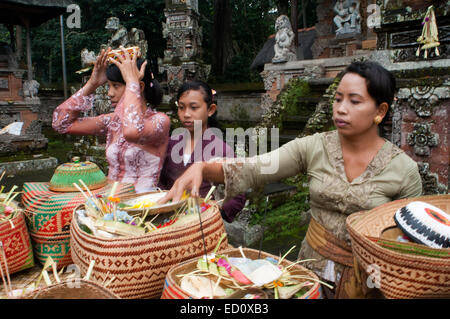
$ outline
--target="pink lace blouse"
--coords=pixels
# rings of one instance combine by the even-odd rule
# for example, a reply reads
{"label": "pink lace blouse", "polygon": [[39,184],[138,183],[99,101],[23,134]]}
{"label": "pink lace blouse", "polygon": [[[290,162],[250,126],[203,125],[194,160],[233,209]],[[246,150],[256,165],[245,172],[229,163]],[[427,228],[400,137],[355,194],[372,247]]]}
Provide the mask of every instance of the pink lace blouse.
{"label": "pink lace blouse", "polygon": [[139,83],[131,83],[126,85],[126,90],[113,113],[105,114],[94,117],[79,117],[80,113],[90,110],[93,106],[94,95],[84,96],[84,87],[55,109],[53,116],[52,127],[61,134],[88,135],[107,135],[106,156],[109,165],[108,179],[115,181],[119,181],[123,183],[133,183],[137,193],[154,190],[158,183],[161,170],[169,139],[170,119],[163,113],[154,111],[149,107],[145,107],[144,101],[140,94]]}

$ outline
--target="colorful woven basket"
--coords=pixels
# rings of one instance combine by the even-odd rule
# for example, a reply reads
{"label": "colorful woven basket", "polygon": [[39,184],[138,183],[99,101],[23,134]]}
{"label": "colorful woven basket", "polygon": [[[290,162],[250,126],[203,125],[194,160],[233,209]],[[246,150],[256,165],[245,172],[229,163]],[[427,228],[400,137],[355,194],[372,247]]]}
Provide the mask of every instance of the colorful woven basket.
{"label": "colorful woven basket", "polygon": [[[43,265],[49,256],[58,263],[58,269],[72,263],[70,252],[70,234],[69,230],[72,218],[73,209],[86,201],[81,192],[74,192],[66,193],[54,192],[49,189],[50,183],[25,183],[23,187],[24,193],[22,197],[22,201],[25,208],[29,230],[33,244],[34,254]],[[135,192],[132,184],[120,184],[115,193],[119,195]],[[109,184],[106,187],[92,191],[93,194],[108,195],[113,185]]]}
{"label": "colorful woven basket", "polygon": [[[79,226],[77,222],[72,223],[71,232],[71,252],[74,263],[80,267],[82,274],[86,273],[91,260],[96,260],[90,279],[96,282],[103,282],[115,275],[116,279],[108,286],[111,290],[122,298],[160,298],[163,289],[165,276],[171,267],[191,258],[201,256],[204,252],[204,245],[199,218],[194,218],[188,222],[160,229],[142,236],[124,237],[112,239],[102,239],[86,233]],[[217,206],[213,204],[213,207],[202,213],[202,227],[207,251],[212,252],[218,243],[222,234],[226,233],[220,212]],[[226,237],[222,242],[219,249],[224,249],[229,246]]]}
{"label": "colorful woven basket", "polygon": [[79,180],[82,179],[89,189],[92,190],[100,188],[107,184],[107,179],[103,172],[99,168],[96,164],[88,161],[84,162],[80,162],[78,156],[73,158],[74,163],[65,163],[57,167],[50,181],[49,190],[59,192],[76,192],[77,190],[73,183],[79,184]]}
{"label": "colorful woven basket", "polygon": [[[167,274],[164,285],[164,288],[161,299],[194,299],[194,297],[189,294],[180,288],[180,280],[177,275],[190,273],[196,269],[198,258],[194,258],[171,268]],[[322,299],[321,285],[316,281],[315,283],[300,299]],[[270,257],[279,260],[279,257],[262,251],[259,258],[259,252],[260,251],[248,248],[243,248],[243,251],[246,257],[252,259],[256,259]],[[313,272],[298,264],[289,270],[292,273],[303,274],[318,280],[320,279]],[[241,257],[240,249],[229,249],[220,253],[232,257]],[[285,260],[280,263],[284,266],[288,266],[291,262]]]}
{"label": "colorful woven basket", "polygon": [[385,230],[396,226],[394,219],[395,211],[413,201],[424,201],[445,211],[450,211],[450,195],[434,195],[394,201],[385,204],[366,212],[361,212],[350,215],[347,219],[347,228],[351,238],[353,254],[362,269],[380,269],[379,274],[371,272],[371,276],[378,276],[379,282],[379,288],[386,298],[450,298],[450,249],[437,249],[413,243],[403,243],[381,238]]}
{"label": "colorful woven basket", "polygon": [[108,289],[94,282],[82,279],[72,279],[48,286],[48,287],[38,289],[19,298],[22,299],[121,299]]}
{"label": "colorful woven basket", "polygon": [[[3,244],[5,252],[9,274],[33,267],[34,263],[33,252],[29,234],[23,212],[20,211],[15,213],[16,214],[11,220],[0,223],[0,240]],[[7,272],[1,256],[0,259],[0,264],[2,265],[4,273]]]}

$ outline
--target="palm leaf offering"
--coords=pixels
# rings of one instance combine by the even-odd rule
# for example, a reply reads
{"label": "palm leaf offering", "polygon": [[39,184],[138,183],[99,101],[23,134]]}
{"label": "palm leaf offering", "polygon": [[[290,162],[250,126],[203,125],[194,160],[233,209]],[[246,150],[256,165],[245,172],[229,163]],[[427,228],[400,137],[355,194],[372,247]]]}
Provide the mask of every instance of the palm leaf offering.
{"label": "palm leaf offering", "polygon": [[79,181],[85,188],[86,192],[76,183],[73,185],[85,196],[85,202],[84,207],[80,207],[75,210],[80,228],[86,232],[97,237],[106,238],[112,238],[124,236],[138,236],[172,226],[176,224],[179,225],[193,219],[192,216],[198,217],[198,212],[202,213],[209,209],[212,205],[209,200],[214,189],[214,186],[200,206],[196,204],[194,199],[189,197],[185,192],[181,200],[176,203],[170,203],[162,205],[158,205],[156,201],[164,196],[166,192],[160,192],[135,196],[130,199],[128,195],[123,198],[115,197],[115,190],[117,187],[117,181],[113,186],[109,196],[93,195],[84,184],[82,180]]}
{"label": "palm leaf offering", "polygon": [[298,264],[307,261],[288,262],[285,258],[295,247],[291,248],[283,257],[277,259],[272,257],[260,258],[250,258],[246,256],[243,249],[239,247],[240,257],[231,256],[226,253],[217,253],[217,249],[220,245],[220,241],[214,252],[197,260],[194,270],[176,275],[179,279],[179,286],[184,292],[193,297],[210,299],[217,298],[233,298],[238,295],[245,299],[259,299],[263,295],[279,299],[299,298],[318,283],[331,287],[326,283],[320,281],[318,277],[299,270]]}
{"label": "palm leaf offering", "polygon": [[417,40],[420,45],[416,52],[416,56],[420,56],[420,53],[423,49],[424,53],[424,58],[427,59],[428,55],[428,49],[435,48],[435,52],[436,56],[440,56],[438,47],[440,44],[438,36],[438,31],[435,14],[433,5],[428,8],[428,9],[426,14],[422,23],[423,27],[422,33]]}

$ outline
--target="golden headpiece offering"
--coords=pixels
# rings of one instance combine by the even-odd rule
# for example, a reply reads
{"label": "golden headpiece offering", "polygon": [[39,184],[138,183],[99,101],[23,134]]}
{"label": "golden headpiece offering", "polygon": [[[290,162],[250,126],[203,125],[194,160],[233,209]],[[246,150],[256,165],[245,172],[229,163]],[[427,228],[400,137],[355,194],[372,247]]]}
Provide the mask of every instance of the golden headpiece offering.
{"label": "golden headpiece offering", "polygon": [[[135,47],[131,47],[125,48],[126,52],[128,52],[130,56],[131,57],[133,58],[136,53],[137,58],[141,57],[141,55],[140,48],[136,46]],[[121,49],[115,49],[117,50],[113,50],[108,53],[108,57],[118,60],[116,54],[121,55],[124,59],[125,57],[125,52]]]}

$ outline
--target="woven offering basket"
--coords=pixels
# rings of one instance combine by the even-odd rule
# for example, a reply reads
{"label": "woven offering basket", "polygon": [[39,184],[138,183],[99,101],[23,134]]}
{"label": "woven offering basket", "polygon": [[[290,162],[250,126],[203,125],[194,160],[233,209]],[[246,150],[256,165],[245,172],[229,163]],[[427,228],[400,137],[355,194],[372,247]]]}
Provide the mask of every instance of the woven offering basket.
{"label": "woven offering basket", "polygon": [[[180,284],[181,278],[177,275],[186,274],[196,270],[198,258],[194,258],[171,268],[167,274],[161,299],[196,299],[180,288]],[[262,251],[259,257],[259,250],[247,248],[243,248],[244,255],[248,258],[253,259],[262,259],[269,257],[279,260],[279,257]],[[321,299],[322,297],[320,283],[316,282],[310,288],[300,299]],[[319,279],[313,272],[298,264],[289,271],[293,274],[303,274],[316,279],[317,281]],[[240,249],[231,249],[221,252],[221,254],[231,257],[241,257]],[[292,263],[284,259],[280,265],[287,266]]]}
{"label": "woven offering basket", "polygon": [[[103,282],[115,276],[115,280],[107,287],[122,298],[136,299],[141,298],[160,298],[164,283],[165,276],[171,267],[191,258],[197,257],[204,254],[204,245],[199,217],[195,214],[189,221],[176,223],[169,227],[159,229],[141,236],[120,237],[112,239],[98,238],[83,231],[77,222],[73,222],[70,230],[71,234],[71,254],[73,262],[80,267],[82,274],[86,273],[91,260],[96,260],[90,279],[96,282]],[[202,227],[208,253],[212,252],[219,242],[222,235],[226,233],[218,206],[213,204],[211,208],[201,214]],[[219,251],[228,248],[228,242],[226,238],[220,244]]]}
{"label": "woven offering basket", "polygon": [[347,228],[351,237],[353,253],[361,268],[366,270],[369,266],[378,265],[380,272],[380,289],[386,298],[450,298],[450,249],[437,249],[413,243],[402,243],[392,240],[382,239],[382,235],[385,230],[395,226],[394,215],[397,210],[413,201],[422,201],[435,206],[445,211],[450,211],[450,195],[433,195],[399,200],[387,203],[366,212],[361,212],[350,215],[347,219]]}
{"label": "woven offering basket", "polygon": [[[27,223],[32,242],[35,255],[41,264],[44,264],[49,256],[58,263],[58,268],[68,265],[72,263],[70,251],[70,225],[74,208],[83,203],[86,200],[80,192],[72,192],[62,193],[49,190],[50,183],[25,183],[23,187],[24,191],[22,198],[22,202],[26,210]],[[131,184],[120,184],[115,193],[120,196],[130,193],[134,193],[134,186]],[[107,195],[111,191],[112,183],[106,186],[92,191],[93,194]]]}
{"label": "woven offering basket", "polygon": [[48,287],[38,289],[19,298],[22,299],[121,299],[119,297],[108,289],[94,282],[82,279],[72,279],[48,286]]}
{"label": "woven offering basket", "polygon": [[[3,244],[6,257],[9,275],[19,271],[30,268],[34,266],[33,252],[30,238],[23,212],[20,211],[15,213],[16,215],[9,221],[4,221],[0,223],[0,240]],[[4,274],[6,270],[3,259],[0,259]]]}

